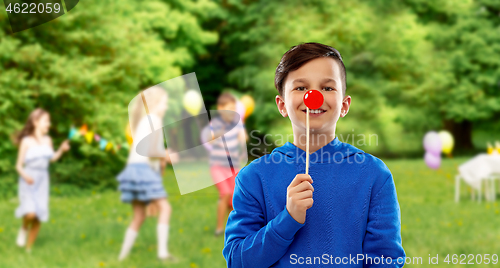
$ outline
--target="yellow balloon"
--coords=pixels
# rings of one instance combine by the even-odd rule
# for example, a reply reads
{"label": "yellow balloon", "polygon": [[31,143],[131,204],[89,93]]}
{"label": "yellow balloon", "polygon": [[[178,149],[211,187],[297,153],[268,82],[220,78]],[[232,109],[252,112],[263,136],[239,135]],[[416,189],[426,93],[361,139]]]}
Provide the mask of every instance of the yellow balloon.
{"label": "yellow balloon", "polygon": [[188,111],[188,113],[194,116],[199,114],[200,111],[203,105],[203,100],[199,92],[196,91],[191,89],[186,92],[183,99],[183,104],[184,108]]}
{"label": "yellow balloon", "polygon": [[243,95],[240,100],[241,102],[245,107],[245,113],[244,118],[246,118],[253,113],[255,107],[255,103],[252,97],[248,95]]}
{"label": "yellow balloon", "polygon": [[443,130],[438,133],[442,144],[442,152],[446,154],[450,154],[454,146],[454,141],[453,137],[448,131],[444,130]]}
{"label": "yellow balloon", "polygon": [[493,148],[492,146],[488,141],[487,146],[487,154],[493,154],[494,149]]}

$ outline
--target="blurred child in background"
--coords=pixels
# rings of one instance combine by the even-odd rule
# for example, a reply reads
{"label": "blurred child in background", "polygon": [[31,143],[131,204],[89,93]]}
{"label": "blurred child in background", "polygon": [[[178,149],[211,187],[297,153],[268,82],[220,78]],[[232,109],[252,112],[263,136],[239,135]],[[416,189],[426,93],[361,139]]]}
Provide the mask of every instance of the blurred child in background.
{"label": "blurred child in background", "polygon": [[126,232],[121,251],[119,256],[119,260],[125,259],[133,246],[139,230],[146,217],[146,208],[149,203],[154,203],[158,209],[157,237],[158,249],[157,255],[160,260],[176,261],[175,257],[168,252],[168,243],[169,223],[172,209],[167,199],[167,194],[162,183],[162,177],[160,171],[161,161],[166,161],[170,163],[175,162],[175,158],[170,159],[169,155],[165,149],[164,142],[161,129],[154,132],[152,139],[148,138],[146,143],[139,148],[148,150],[148,156],[157,156],[155,157],[147,157],[137,153],[137,145],[147,136],[152,133],[152,126],[162,126],[162,119],[167,109],[168,96],[164,89],[157,87],[152,87],[141,92],[141,94],[132,105],[133,111],[131,126],[131,130],[134,134],[133,141],[129,154],[126,167],[117,177],[122,202],[131,203],[133,212],[133,219]]}
{"label": "blurred child in background", "polygon": [[240,149],[241,145],[245,143],[248,138],[242,124],[238,124],[239,120],[237,116],[240,116],[236,112],[236,99],[231,93],[222,93],[217,100],[217,109],[219,112],[219,116],[212,119],[210,123],[212,132],[212,140],[224,135],[225,145],[221,138],[219,142],[212,142],[212,148],[210,152],[210,169],[213,180],[219,192],[219,199],[217,207],[217,224],[215,232],[215,236],[219,236],[224,233],[223,227],[228,214],[232,209],[232,199],[235,183],[235,177],[239,169],[240,162],[232,161],[228,167],[228,153],[232,159],[238,159],[241,154]]}
{"label": "blurred child in background", "polygon": [[48,134],[49,128],[51,124],[49,113],[41,108],[37,108],[30,114],[24,127],[16,138],[16,142],[19,146],[19,150],[16,165],[16,169],[20,176],[18,192],[20,204],[15,212],[16,218],[22,218],[23,222],[18,234],[16,244],[21,247],[25,247],[29,253],[36,239],[41,226],[41,222],[46,222],[49,217],[49,175],[48,170],[49,162],[56,162],[62,155],[62,154],[70,149],[69,143],[66,139],[55,153],[53,149],[52,139]]}
{"label": "blurred child in background", "polygon": [[[150,202],[146,207],[146,216],[149,217],[157,217],[159,212],[159,210],[155,203],[154,202]],[[165,170],[167,166],[167,162],[168,163],[165,158],[162,158],[160,161],[160,171],[162,178],[165,174]]]}

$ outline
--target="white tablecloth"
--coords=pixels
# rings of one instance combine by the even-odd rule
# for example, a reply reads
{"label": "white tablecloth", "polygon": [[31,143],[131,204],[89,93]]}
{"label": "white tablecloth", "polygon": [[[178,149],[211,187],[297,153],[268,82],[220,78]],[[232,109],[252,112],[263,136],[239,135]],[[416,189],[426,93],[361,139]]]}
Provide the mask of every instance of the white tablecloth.
{"label": "white tablecloth", "polygon": [[458,167],[459,171],[461,175],[468,184],[475,189],[479,189],[481,184],[481,180],[485,179],[489,177],[494,174],[500,174],[500,154],[480,154],[463,164]]}

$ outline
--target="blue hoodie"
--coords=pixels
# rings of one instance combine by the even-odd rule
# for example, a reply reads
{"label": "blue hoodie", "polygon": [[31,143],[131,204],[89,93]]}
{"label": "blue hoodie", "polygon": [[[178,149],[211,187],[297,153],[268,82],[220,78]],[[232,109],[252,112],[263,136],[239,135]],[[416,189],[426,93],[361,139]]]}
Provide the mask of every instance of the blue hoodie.
{"label": "blue hoodie", "polygon": [[406,256],[402,244],[400,230],[400,210],[393,177],[386,165],[379,159],[335,138],[328,144],[310,155],[309,175],[313,178],[313,206],[307,210],[305,223],[301,224],[291,217],[286,208],[287,188],[296,175],[305,173],[305,152],[290,142],[255,160],[240,170],[236,178],[233,200],[233,209],[229,216],[225,232],[225,242],[223,253],[229,267],[261,268],[266,267],[310,267],[339,264],[350,267],[402,267]]}

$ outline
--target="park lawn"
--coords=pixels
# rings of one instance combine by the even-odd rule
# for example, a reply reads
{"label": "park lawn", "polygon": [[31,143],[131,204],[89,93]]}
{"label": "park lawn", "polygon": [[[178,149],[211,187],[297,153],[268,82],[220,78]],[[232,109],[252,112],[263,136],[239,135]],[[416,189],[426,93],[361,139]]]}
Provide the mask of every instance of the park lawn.
{"label": "park lawn", "polygon": [[[18,199],[0,201],[0,268],[48,267],[166,267],[225,267],[225,261],[222,256],[223,237],[214,237],[215,209],[218,196],[215,186],[185,195],[180,195],[170,168],[164,181],[174,210],[171,223],[169,248],[180,260],[178,264],[160,263],[156,258],[156,225],[155,218],[148,218],[128,259],[121,263],[116,260],[118,255],[125,230],[131,218],[131,211],[129,206],[119,203],[119,192],[90,193],[85,197],[51,197],[51,214],[49,222],[43,225],[41,232],[32,253],[28,254],[14,245],[20,221],[12,216]],[[426,168],[422,160],[389,160],[385,161],[393,173],[401,208],[403,245],[408,257],[422,257],[423,265],[408,265],[404,267],[428,267],[429,253],[432,257],[439,256],[439,264],[432,267],[458,267],[462,265],[443,262],[447,254],[458,254],[500,254],[500,207],[498,203],[472,202],[466,186],[462,184],[462,201],[458,205],[453,201],[454,191],[454,178],[457,165],[467,160],[462,159],[445,159],[440,170],[436,171]],[[491,264],[483,267],[497,267]]]}

